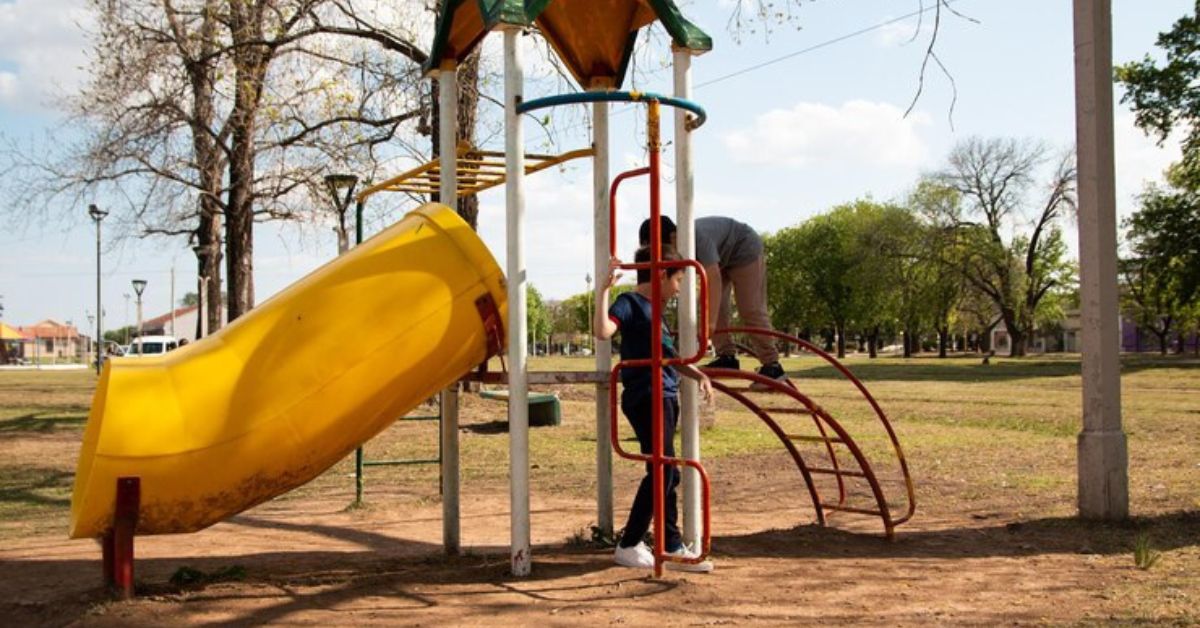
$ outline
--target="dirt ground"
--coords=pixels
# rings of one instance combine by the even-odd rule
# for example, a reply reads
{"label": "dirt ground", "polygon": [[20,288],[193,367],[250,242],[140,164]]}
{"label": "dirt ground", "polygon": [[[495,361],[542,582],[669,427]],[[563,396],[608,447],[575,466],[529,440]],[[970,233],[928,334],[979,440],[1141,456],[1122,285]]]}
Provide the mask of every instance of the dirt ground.
{"label": "dirt ground", "polygon": [[[435,478],[413,484],[400,473],[372,472],[367,508],[347,509],[354,489],[342,466],[330,486],[277,499],[197,534],[137,538],[138,598],[131,602],[111,602],[100,586],[99,548],[94,541],[65,541],[62,528],[33,526],[17,535],[10,528],[0,549],[0,623],[10,626],[55,625],[117,626],[144,625],[581,625],[610,624],[745,625],[1107,624],[1192,625],[1200,620],[1200,520],[1193,487],[1162,501],[1150,499],[1155,486],[1134,485],[1139,518],[1122,525],[1091,524],[1074,519],[1069,489],[1044,491],[982,490],[950,461],[915,461],[920,504],[917,516],[886,541],[879,521],[852,515],[836,516],[826,528],[814,526],[812,506],[781,453],[723,455],[707,465],[714,482],[713,574],[668,574],[660,579],[612,564],[611,551],[588,543],[587,526],[597,519],[589,487],[553,474],[534,474],[533,515],[533,576],[519,579],[508,574],[508,492],[505,478],[463,476],[463,556],[445,557],[440,549],[441,509]],[[71,449],[79,432],[38,434],[6,449],[10,455]],[[1167,558],[1151,571],[1135,568],[1131,547],[1135,533],[1148,531]],[[621,525],[638,471],[618,461],[616,508]],[[464,434],[494,419],[494,410],[473,401],[464,404]],[[1068,438],[1055,441],[1056,465],[1071,464]],[[1015,468],[1037,463],[1042,453],[1018,454],[1006,462]],[[196,582],[170,582],[186,565]]]}

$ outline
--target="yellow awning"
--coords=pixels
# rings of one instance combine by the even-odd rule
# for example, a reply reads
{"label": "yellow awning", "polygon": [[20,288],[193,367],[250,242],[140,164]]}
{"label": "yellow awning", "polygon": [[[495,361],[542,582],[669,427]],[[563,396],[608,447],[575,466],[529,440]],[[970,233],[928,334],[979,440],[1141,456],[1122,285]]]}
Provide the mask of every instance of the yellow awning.
{"label": "yellow awning", "polygon": [[21,340],[26,337],[14,328],[4,323],[0,322],[0,340]]}

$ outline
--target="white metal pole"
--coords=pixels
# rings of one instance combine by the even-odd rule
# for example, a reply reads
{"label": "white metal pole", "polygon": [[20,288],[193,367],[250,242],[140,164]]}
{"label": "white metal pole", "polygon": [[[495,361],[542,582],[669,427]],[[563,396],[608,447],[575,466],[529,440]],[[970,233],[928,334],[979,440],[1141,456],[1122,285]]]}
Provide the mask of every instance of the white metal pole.
{"label": "white metal pole", "polygon": [[[677,244],[680,255],[687,259],[695,259],[694,195],[694,175],[692,167],[691,133],[686,129],[686,111],[676,107],[674,118],[676,177]],[[680,385],[682,457],[700,460],[700,434],[698,388],[693,380],[684,378]],[[678,302],[678,313],[681,355],[691,355],[698,351],[696,275],[694,269],[688,268]],[[696,543],[701,537],[701,495],[699,473],[686,466],[683,471],[683,534],[685,543]],[[675,49],[673,53],[674,63],[674,89],[676,98],[691,98],[691,53],[682,49]]]}
{"label": "white metal pole", "polygon": [[[460,474],[457,385],[441,392],[441,416],[440,425],[441,437],[443,528],[443,548],[446,554],[458,554],[461,547],[460,518]],[[443,61],[438,74],[439,94],[439,122],[440,202],[452,208],[457,208],[457,138],[458,101],[456,67],[454,61]]]}
{"label": "white metal pole", "polygon": [[1120,339],[1118,301],[1112,88],[1111,0],[1074,0],[1074,20],[1080,261],[1083,415],[1083,429],[1078,438],[1078,507],[1082,518],[1123,519],[1128,516],[1127,440],[1121,424],[1119,347]]}
{"label": "white metal pole", "polygon": [[[609,103],[598,102],[593,104],[593,147],[595,152],[593,160],[594,214],[594,255],[595,299],[599,299],[608,275],[610,230],[616,227],[610,224],[609,209],[609,184],[610,180],[609,159],[610,152],[609,135]],[[607,376],[612,368],[611,351],[611,342],[593,339],[595,350],[595,366],[597,373],[605,376],[602,383],[596,385],[596,460],[597,484],[597,526],[606,537],[614,534],[613,506],[612,448],[609,427],[610,418],[609,387]],[[609,87],[594,87],[598,91],[604,91]]]}
{"label": "white metal pole", "polygon": [[175,266],[172,262],[171,271],[170,307],[171,325],[171,337],[177,337],[176,328],[175,274]]}
{"label": "white metal pole", "polygon": [[520,43],[522,28],[515,26],[504,26],[506,160],[506,225],[507,247],[509,392],[508,408],[510,441],[511,567],[514,576],[525,576],[531,573],[531,541],[530,520],[528,420],[526,275],[524,237],[525,233],[523,132],[517,106],[523,98],[523,62]]}

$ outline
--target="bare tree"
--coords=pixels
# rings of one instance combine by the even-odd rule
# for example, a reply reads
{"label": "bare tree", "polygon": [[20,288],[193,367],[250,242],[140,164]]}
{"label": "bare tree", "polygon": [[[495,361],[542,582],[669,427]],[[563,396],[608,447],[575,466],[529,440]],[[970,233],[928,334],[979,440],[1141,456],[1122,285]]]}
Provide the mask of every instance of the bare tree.
{"label": "bare tree", "polygon": [[1024,356],[1026,339],[1033,327],[1038,306],[1049,292],[1072,280],[1072,269],[1065,259],[1065,246],[1058,222],[1065,214],[1074,212],[1076,175],[1073,153],[1064,153],[1054,164],[1045,196],[1030,203],[1028,198],[1039,168],[1048,158],[1046,148],[1010,139],[983,139],[975,137],[959,143],[951,152],[947,168],[936,176],[939,182],[955,190],[962,196],[965,215],[953,218],[964,246],[964,279],[990,299],[1012,338],[1011,356]]}
{"label": "bare tree", "polygon": [[[196,247],[200,276],[208,278],[209,329],[219,328],[221,235],[224,230],[231,320],[253,307],[253,226],[256,220],[319,218],[327,202],[320,183],[331,167],[349,167],[372,176],[384,162],[414,148],[407,141],[394,142],[402,123],[417,117],[424,106],[416,88],[425,53],[411,42],[420,30],[405,24],[374,24],[370,13],[340,0],[260,0],[252,3],[223,0],[135,0],[119,3],[90,0],[99,19],[93,42],[90,83],[63,104],[70,114],[66,127],[84,138],[45,158],[32,150],[22,151],[15,167],[22,190],[13,209],[70,203],[99,194],[125,201],[116,217],[131,235],[186,236]],[[420,8],[391,12],[407,19],[424,11]]]}

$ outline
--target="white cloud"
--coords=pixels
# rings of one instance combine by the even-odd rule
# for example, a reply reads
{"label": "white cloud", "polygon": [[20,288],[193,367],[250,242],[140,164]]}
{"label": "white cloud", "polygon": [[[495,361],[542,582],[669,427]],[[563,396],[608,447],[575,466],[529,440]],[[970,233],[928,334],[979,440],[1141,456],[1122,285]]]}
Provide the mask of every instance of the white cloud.
{"label": "white cloud", "polygon": [[918,111],[905,118],[901,109],[887,103],[852,100],[837,107],[816,103],[800,103],[789,109],[774,109],[758,116],[749,128],[725,134],[722,138],[734,161],[755,165],[775,164],[797,169],[812,165],[854,167],[917,167],[928,158],[929,150],[918,130],[931,125],[929,115]]}
{"label": "white cloud", "polygon": [[17,91],[17,79],[16,75],[10,72],[0,72],[0,103],[7,102],[14,98]]}
{"label": "white cloud", "polygon": [[84,28],[92,23],[92,16],[81,0],[17,0],[13,2],[0,4],[0,62],[11,67],[11,71],[0,72],[0,104],[30,110],[40,109],[57,93],[71,90],[83,80],[87,45]]}

